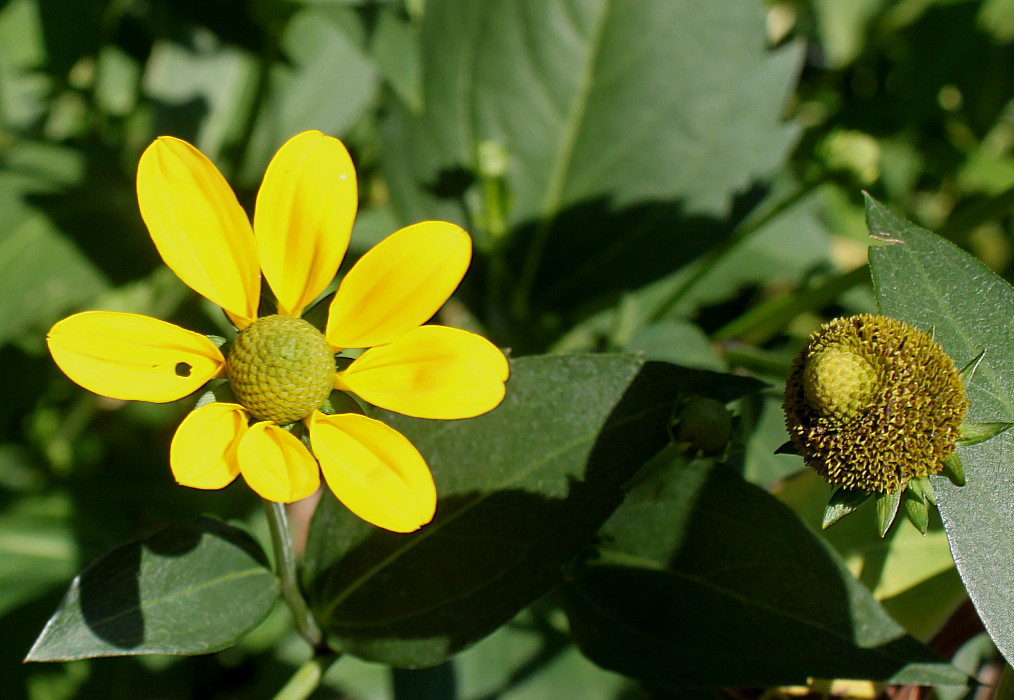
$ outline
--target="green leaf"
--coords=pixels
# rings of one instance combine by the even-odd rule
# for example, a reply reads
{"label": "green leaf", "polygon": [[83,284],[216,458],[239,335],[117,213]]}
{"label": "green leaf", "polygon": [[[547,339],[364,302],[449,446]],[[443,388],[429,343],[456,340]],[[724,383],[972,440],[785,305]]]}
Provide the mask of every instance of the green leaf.
{"label": "green leaf", "polygon": [[257,543],[247,533],[206,517],[190,523],[170,526],[145,539],[116,548],[93,562],[75,578],[65,597],[28,654],[26,661],[64,661],[96,657],[147,654],[199,654],[226,649],[265,618],[278,596],[278,583]]}
{"label": "green leaf", "polygon": [[65,493],[53,493],[46,496],[35,496],[18,500],[0,514],[0,558],[4,563],[0,571],[0,615],[5,614],[26,601],[41,595],[56,585],[61,585],[73,575],[78,554],[71,525],[73,510]]}
{"label": "green leaf", "polygon": [[[976,260],[945,240],[895,216],[872,198],[866,200],[870,233],[897,243],[870,250],[871,268],[881,312],[923,328],[936,327],[936,338],[960,367],[987,350],[967,390],[970,403],[968,421],[981,423],[1014,420],[1014,358],[1011,353],[1011,339],[1014,335],[1014,289]],[[1009,431],[977,445],[957,448],[968,484],[959,488],[943,478],[934,478],[934,489],[954,557],[971,598],[997,645],[1008,660],[1014,660],[1014,610],[1008,593],[1014,586],[1014,541],[1010,536],[1010,514],[1014,509],[1014,480],[1012,476],[1014,435]]]}
{"label": "green leaf", "polygon": [[727,401],[760,386],[755,380],[643,361],[631,355],[570,355],[522,358],[513,362],[505,400],[496,410],[477,418],[459,421],[428,421],[374,412],[407,436],[422,453],[434,473],[440,500],[435,520],[415,534],[401,535],[379,530],[357,519],[326,494],[312,522],[305,561],[310,602],[330,641],[341,651],[397,666],[436,665],[497,628],[564,578],[564,567],[581,552],[622,498],[624,483],[668,442],[672,409],[681,394],[699,394]]}
{"label": "green leaf", "polygon": [[272,68],[270,86],[253,130],[249,154],[240,177],[244,182],[258,182],[272,156],[285,141],[301,131],[313,129],[336,135],[344,135],[371,104],[378,92],[379,84],[376,68],[326,11],[319,8],[307,8],[297,12],[287,23],[280,43],[285,60]]}
{"label": "green leaf", "polygon": [[83,162],[79,153],[71,149],[38,142],[20,141],[4,152],[0,161],[0,209],[4,214],[0,221],[0,279],[9,292],[0,296],[0,344],[13,340],[30,328],[48,327],[62,311],[82,304],[106,288],[107,283],[102,273],[90,259],[54,225],[53,220],[25,202],[30,199],[41,202],[54,193],[78,184],[84,174]]}
{"label": "green leaf", "polygon": [[765,491],[748,483],[727,466],[707,460],[688,460],[669,448],[644,469],[648,475],[604,526],[597,548],[599,559],[563,591],[572,634],[585,653],[599,665],[653,684],[669,686],[763,686],[804,683],[807,678],[847,678],[900,682],[964,684],[964,675],[939,660],[895,623],[847,570],[831,549],[801,523],[796,515]]}
{"label": "green leaf", "polygon": [[[521,284],[512,288],[524,297],[531,286],[533,305],[560,308],[586,302],[589,296],[633,288],[671,272],[720,240],[756,201],[762,185],[785,158],[796,130],[782,120],[785,101],[795,83],[802,46],[768,50],[764,10],[760,5],[691,0],[644,3],[586,0],[547,3],[540,0],[435,0],[427,3],[421,34],[424,111],[415,113],[403,105],[393,105],[385,134],[384,166],[393,199],[407,220],[442,218],[462,223],[487,219],[477,185],[479,145],[497,143],[507,155],[510,244]],[[480,237],[480,250],[500,244]]]}

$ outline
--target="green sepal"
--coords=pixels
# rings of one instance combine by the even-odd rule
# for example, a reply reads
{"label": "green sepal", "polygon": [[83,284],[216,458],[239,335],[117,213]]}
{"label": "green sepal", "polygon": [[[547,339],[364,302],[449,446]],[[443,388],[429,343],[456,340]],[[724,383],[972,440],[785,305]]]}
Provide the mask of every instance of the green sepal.
{"label": "green sepal", "polygon": [[872,494],[866,490],[840,487],[834,492],[829,500],[825,509],[822,524],[822,529],[826,529],[842,518],[858,509]]}
{"label": "green sepal", "polygon": [[942,474],[954,485],[960,487],[965,485],[966,481],[962,462],[959,455],[955,452],[950,455],[943,460],[943,465]]}
{"label": "green sepal", "polygon": [[211,403],[217,402],[232,403],[238,403],[236,398],[232,390],[227,381],[223,380],[212,380],[204,393],[200,395],[196,404],[194,410],[201,408]]}
{"label": "green sepal", "polygon": [[959,446],[971,446],[988,440],[1002,433],[1014,425],[1014,423],[1006,422],[976,423],[965,422],[960,425],[960,438],[955,442]]}
{"label": "green sepal", "polygon": [[221,350],[226,343],[228,342],[227,339],[221,336],[208,334],[206,337],[213,342],[216,347]]}
{"label": "green sepal", "polygon": [[335,390],[334,389],[319,410],[323,413],[328,415],[350,413],[365,415],[364,407],[358,402],[354,396],[346,392]]}
{"label": "green sepal", "polygon": [[907,489],[914,492],[917,495],[931,505],[936,505],[936,499],[934,489],[931,481],[928,476],[911,478],[907,484]]}
{"label": "green sepal", "polygon": [[960,370],[959,375],[966,387],[971,381],[986,353],[984,348],[980,353],[967,364],[964,368]]}
{"label": "green sepal", "polygon": [[917,488],[915,489],[911,488],[912,484],[915,480],[909,481],[909,487],[902,494],[901,500],[904,506],[905,515],[908,519],[924,536],[927,532],[929,523],[929,509],[930,505],[926,498],[924,493]]}
{"label": "green sepal", "polygon": [[793,442],[789,441],[780,446],[775,450],[774,454],[783,454],[790,455],[801,456]]}
{"label": "green sepal", "polygon": [[875,499],[879,534],[883,538],[895,520],[901,501],[901,489],[892,492],[875,494]]}

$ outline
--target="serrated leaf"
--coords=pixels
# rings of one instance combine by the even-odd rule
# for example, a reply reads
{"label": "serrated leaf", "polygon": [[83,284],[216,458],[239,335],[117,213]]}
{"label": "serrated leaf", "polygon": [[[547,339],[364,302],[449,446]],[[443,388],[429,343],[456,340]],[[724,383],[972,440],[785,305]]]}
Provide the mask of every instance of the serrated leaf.
{"label": "serrated leaf", "polygon": [[[394,103],[385,132],[385,170],[393,199],[408,221],[436,217],[463,223],[485,218],[485,204],[476,187],[480,143],[496,143],[507,156],[506,182],[512,255],[522,280],[518,293],[531,281],[534,306],[561,308],[587,302],[589,296],[635,288],[670,272],[726,236],[757,200],[755,187],[781,163],[795,138],[795,128],[783,120],[784,103],[797,78],[801,45],[769,50],[763,7],[698,0],[634,3],[605,0],[569,0],[549,3],[538,0],[432,0],[427,3],[421,34],[424,111],[416,112]],[[500,241],[479,241],[480,248]]]}
{"label": "serrated leaf", "polygon": [[[983,351],[987,351],[967,389],[970,422],[993,422],[1014,420],[1014,358],[1011,354],[1014,335],[1014,289],[971,256],[935,235],[895,216],[873,198],[867,198],[867,215],[870,232],[884,232],[896,244],[872,249],[869,257],[880,311],[921,328],[936,326],[938,341],[960,367]],[[990,634],[1008,661],[1014,660],[1014,612],[1008,592],[1014,588],[1014,541],[1009,536],[1010,514],[1014,509],[1014,434],[1008,431],[978,445],[958,448],[967,483],[959,488],[945,479],[934,478],[936,496],[954,558],[971,597]]]}
{"label": "serrated leaf", "polygon": [[564,567],[581,552],[622,498],[624,484],[669,441],[669,423],[680,394],[700,394],[726,401],[760,387],[755,380],[649,362],[632,355],[565,355],[516,359],[503,404],[489,414],[465,421],[425,421],[387,413],[380,416],[408,437],[427,459],[438,485],[439,503],[435,520],[415,534],[401,535],[381,531],[357,519],[326,494],[312,523],[305,561],[309,599],[330,642],[343,652],[398,666],[436,665],[497,628],[564,578]]}
{"label": "serrated leaf", "polygon": [[26,661],[65,661],[97,657],[148,654],[200,654],[226,649],[265,618],[278,597],[279,585],[257,543],[247,533],[206,517],[193,522],[169,526],[149,537],[114,549],[96,560],[74,579],[65,597],[28,654]]}
{"label": "serrated leaf", "polygon": [[964,684],[964,674],[944,663],[896,624],[847,570],[832,549],[801,523],[796,515],[765,491],[748,483],[727,466],[707,460],[689,460],[668,448],[645,468],[647,474],[602,529],[597,560],[562,590],[572,634],[582,649],[595,663],[652,684],[668,686],[764,686],[798,684],[811,677],[886,680],[893,682]]}

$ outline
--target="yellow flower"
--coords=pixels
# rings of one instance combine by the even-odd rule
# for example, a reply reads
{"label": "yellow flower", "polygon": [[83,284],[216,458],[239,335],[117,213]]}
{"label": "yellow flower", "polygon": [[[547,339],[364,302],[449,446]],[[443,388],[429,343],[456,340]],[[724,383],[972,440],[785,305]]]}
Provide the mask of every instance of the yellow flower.
{"label": "yellow flower", "polygon": [[[346,252],[357,207],[357,187],[353,163],[341,142],[313,130],[291,138],[271,160],[258,194],[253,226],[218,169],[192,145],[172,137],[160,137],[142,154],[136,178],[140,211],[163,261],[192,289],[223,308],[239,332],[226,357],[209,338],[163,321],[135,314],[97,311],[80,312],[55,324],[47,338],[55,363],[76,383],[98,394],[124,400],[170,402],[189,395],[214,378],[228,377],[237,403],[213,402],[193,410],[180,424],[169,451],[172,471],[179,484],[200,489],[221,489],[241,474],[253,490],[269,501],[292,502],[312,494],[320,485],[320,471],[338,499],[365,521],[396,532],[412,532],[433,519],[437,492],[425,461],[407,439],[385,424],[357,413],[325,414],[320,410],[332,389],[353,393],[368,403],[413,417],[457,420],[485,413],[501,402],[509,369],[504,355],[484,338],[464,331],[425,323],[458,287],[471,259],[471,241],[465,230],[446,222],[428,221],[401,229],[368,251],[344,277],[332,302],[324,334],[299,317],[333,279]],[[277,301],[277,314],[258,318],[261,271]],[[367,349],[342,371],[336,371],[334,355],[347,349]],[[282,424],[304,422],[313,454]]]}

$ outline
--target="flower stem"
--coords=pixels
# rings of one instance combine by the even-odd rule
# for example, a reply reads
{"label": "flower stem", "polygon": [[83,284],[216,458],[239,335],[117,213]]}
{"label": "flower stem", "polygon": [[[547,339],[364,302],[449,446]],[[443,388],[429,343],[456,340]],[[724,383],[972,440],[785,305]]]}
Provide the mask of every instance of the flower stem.
{"label": "flower stem", "polygon": [[319,686],[323,676],[331,665],[340,657],[337,653],[323,656],[316,656],[303,664],[293,675],[283,688],[275,695],[273,700],[306,700]]}
{"label": "flower stem", "polygon": [[301,592],[298,579],[297,558],[293,545],[285,505],[264,500],[263,503],[269,526],[276,559],[277,573],[280,581],[282,596],[292,613],[299,633],[314,649],[317,654],[326,657],[328,651],[324,643],[322,634]]}
{"label": "flower stem", "polygon": [[691,290],[740,245],[756,232],[798,203],[815,190],[820,183],[816,178],[803,183],[773,204],[762,213],[743,222],[732,234],[702,256],[693,272],[661,303],[656,308],[651,315],[650,322],[663,320]]}

